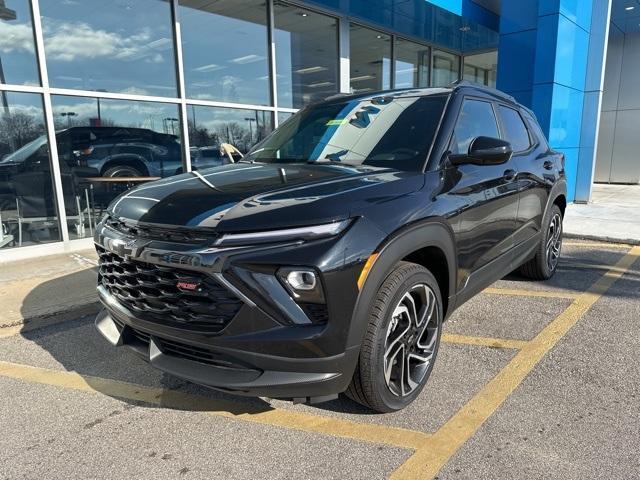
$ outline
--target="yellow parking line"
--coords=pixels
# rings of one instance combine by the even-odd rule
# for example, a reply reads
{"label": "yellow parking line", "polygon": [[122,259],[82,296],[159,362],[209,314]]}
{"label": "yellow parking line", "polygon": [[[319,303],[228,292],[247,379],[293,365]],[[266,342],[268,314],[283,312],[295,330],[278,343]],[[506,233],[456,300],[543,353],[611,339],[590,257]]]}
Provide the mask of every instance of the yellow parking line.
{"label": "yellow parking line", "polygon": [[490,417],[521,383],[529,373],[556,344],[583,316],[594,304],[633,264],[640,256],[640,245],[633,248],[612,268],[598,280],[585,292],[573,301],[570,306],[546,327],[532,340],[526,344],[502,370],[436,432],[402,465],[392,475],[393,479],[432,479],[448,461],[475,433],[486,420]]}
{"label": "yellow parking line", "polygon": [[617,243],[595,242],[592,243],[588,242],[575,242],[563,241],[563,246],[577,247],[590,248],[598,248],[624,249],[629,250],[634,246],[633,245],[621,243]]}
{"label": "yellow parking line", "polygon": [[145,386],[104,378],[80,375],[76,373],[42,368],[8,362],[0,361],[0,376],[30,382],[90,393],[100,393],[116,398],[121,398],[174,409],[203,412],[209,415],[230,418],[267,425],[387,445],[415,450],[429,438],[429,434],[396,427],[359,423],[332,417],[326,417],[309,413],[273,408],[267,405],[263,408],[227,400],[209,398],[173,390]]}
{"label": "yellow parking line", "polygon": [[442,342],[456,344],[461,344],[479,346],[484,346],[493,348],[512,349],[521,349],[529,342],[520,340],[485,337],[470,336],[450,333],[446,333],[442,335]]}
{"label": "yellow parking line", "polygon": [[482,293],[498,295],[508,295],[515,296],[536,297],[551,298],[566,299],[576,299],[580,294],[565,292],[543,291],[521,289],[488,287]]}

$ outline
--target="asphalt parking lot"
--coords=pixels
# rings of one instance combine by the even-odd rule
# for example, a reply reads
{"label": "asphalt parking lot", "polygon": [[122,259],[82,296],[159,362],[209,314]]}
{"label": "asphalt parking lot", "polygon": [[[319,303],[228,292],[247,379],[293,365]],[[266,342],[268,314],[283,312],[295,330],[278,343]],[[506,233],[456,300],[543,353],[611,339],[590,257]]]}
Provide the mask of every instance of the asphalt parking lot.
{"label": "asphalt parking lot", "polygon": [[0,330],[0,478],[314,478],[420,478],[576,478],[640,478],[640,247],[566,240],[558,274],[549,282],[530,282],[511,274],[459,309],[448,321],[433,375],[419,399],[406,410],[393,414],[373,414],[345,398],[312,407],[265,399],[239,398],[211,391],[154,370],[128,350],[111,348],[94,330],[91,316],[63,318],[59,323],[28,331]]}

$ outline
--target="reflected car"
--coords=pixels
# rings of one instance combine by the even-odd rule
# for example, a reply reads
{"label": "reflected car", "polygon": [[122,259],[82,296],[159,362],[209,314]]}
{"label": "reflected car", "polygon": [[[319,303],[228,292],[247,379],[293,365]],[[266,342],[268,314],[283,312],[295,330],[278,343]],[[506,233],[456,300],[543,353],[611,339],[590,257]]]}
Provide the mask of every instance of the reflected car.
{"label": "reflected car", "polygon": [[128,346],[161,371],[229,393],[289,399],[299,402],[323,402],[343,394],[378,412],[401,410],[415,400],[426,385],[437,356],[443,323],[453,311],[493,282],[517,269],[530,279],[548,279],[555,273],[562,244],[562,221],[566,204],[565,156],[550,148],[532,112],[502,92],[461,82],[448,88],[399,90],[335,97],[302,109],[236,163],[185,174],[132,189],[112,203],[96,231],[95,242],[99,258],[98,292],[104,307],[95,320],[97,328],[113,346]]}
{"label": "reflected car", "polygon": [[161,177],[170,176],[182,172],[182,156],[181,147],[178,137],[174,135],[159,133],[148,129],[116,127],[74,127],[57,132],[58,153],[61,161],[65,161],[68,165],[95,168],[102,177]]}

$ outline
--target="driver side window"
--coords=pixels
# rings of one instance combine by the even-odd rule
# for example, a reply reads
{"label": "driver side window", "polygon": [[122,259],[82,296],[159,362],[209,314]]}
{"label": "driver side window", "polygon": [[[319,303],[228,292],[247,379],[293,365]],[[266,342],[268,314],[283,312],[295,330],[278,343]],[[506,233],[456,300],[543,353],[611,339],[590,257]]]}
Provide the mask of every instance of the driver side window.
{"label": "driver side window", "polygon": [[491,103],[479,100],[464,100],[451,141],[450,150],[452,154],[467,154],[469,146],[474,138],[481,136],[496,138],[500,138],[495,115]]}

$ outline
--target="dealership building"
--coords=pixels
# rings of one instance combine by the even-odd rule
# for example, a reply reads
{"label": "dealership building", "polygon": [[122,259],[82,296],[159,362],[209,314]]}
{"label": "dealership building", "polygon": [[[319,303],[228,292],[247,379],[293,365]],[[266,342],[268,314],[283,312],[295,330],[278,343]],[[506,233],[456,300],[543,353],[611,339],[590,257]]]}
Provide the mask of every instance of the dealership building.
{"label": "dealership building", "polygon": [[0,0],[0,261],[88,247],[95,227],[111,199],[134,185],[221,162],[218,145],[229,142],[244,152],[306,104],[340,93],[448,85],[460,79],[500,88],[534,111],[553,148],[565,153],[570,200],[588,202],[593,182],[634,184],[640,182],[640,89],[640,0],[135,0]]}

